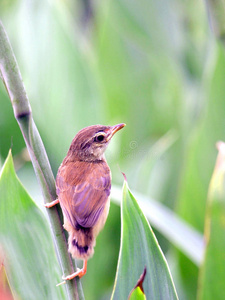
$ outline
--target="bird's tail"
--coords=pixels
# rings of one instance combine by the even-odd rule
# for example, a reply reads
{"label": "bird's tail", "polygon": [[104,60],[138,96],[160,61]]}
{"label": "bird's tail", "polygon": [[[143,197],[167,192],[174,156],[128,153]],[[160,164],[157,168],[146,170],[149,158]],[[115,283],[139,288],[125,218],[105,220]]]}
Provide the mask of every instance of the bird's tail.
{"label": "bird's tail", "polygon": [[68,246],[68,250],[72,255],[72,257],[80,259],[87,259],[91,257],[94,253],[95,240],[93,237],[92,228],[86,228],[79,226],[76,227],[78,228],[75,228],[71,226],[68,231],[69,233]]}

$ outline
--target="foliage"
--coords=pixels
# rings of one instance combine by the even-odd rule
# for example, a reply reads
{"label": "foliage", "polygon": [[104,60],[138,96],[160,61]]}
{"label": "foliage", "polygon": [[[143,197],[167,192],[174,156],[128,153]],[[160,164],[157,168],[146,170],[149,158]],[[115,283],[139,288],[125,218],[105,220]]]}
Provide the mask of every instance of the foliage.
{"label": "foliage", "polygon": [[[219,140],[225,140],[224,123],[224,104],[225,94],[224,81],[225,57],[222,25],[218,35],[222,40],[216,40],[210,31],[207,12],[212,6],[194,1],[183,2],[178,0],[162,1],[143,0],[139,2],[122,0],[116,1],[69,1],[20,0],[16,1],[0,1],[0,15],[10,39],[18,62],[30,101],[34,118],[46,148],[54,174],[66,153],[70,143],[76,132],[83,127],[96,123],[111,124],[125,122],[128,126],[114,140],[107,151],[107,159],[112,171],[113,183],[122,186],[122,177],[117,166],[117,162],[126,174],[131,189],[149,199],[153,199],[170,209],[184,221],[200,236],[204,233],[206,202],[209,185],[216,157],[215,143]],[[115,275],[119,249],[120,223],[119,207],[112,202],[109,218],[103,231],[98,238],[94,256],[90,261],[87,274],[82,280],[85,295],[87,299],[110,299]],[[204,283],[204,288],[210,289],[212,285],[207,283],[206,270],[219,261],[219,257],[212,255],[210,250],[206,250],[199,280],[199,265],[174,239],[162,225],[159,213],[153,229],[169,264],[176,288],[180,299],[195,299],[197,293],[198,283]],[[14,119],[8,96],[2,83],[0,82],[0,155],[2,165],[11,146],[18,175],[25,186],[42,210],[42,196],[29,162],[25,162],[23,152],[24,144],[22,136]],[[218,267],[211,271],[213,278],[222,278],[223,272]],[[213,251],[218,251],[223,247],[221,238]],[[221,1],[215,1],[213,7],[220,7]],[[218,218],[217,214],[213,214],[213,225]],[[144,206],[146,216],[151,213]],[[83,5],[92,2],[92,7]],[[182,237],[186,236],[180,227]],[[217,17],[213,10],[211,16]],[[134,193],[138,201],[142,200]],[[224,19],[220,17],[218,24]]]}
{"label": "foliage", "polygon": [[4,264],[8,278],[14,294],[15,298],[26,299],[49,299],[53,298],[58,299],[64,299],[66,295],[62,288],[56,289],[52,283],[54,278],[55,283],[59,282],[61,277],[56,258],[48,224],[46,219],[24,189],[17,177],[13,165],[12,156],[10,152],[2,170],[0,180],[0,235],[1,245],[4,256]]}
{"label": "foliage", "polygon": [[147,274],[143,285],[145,293],[147,299],[178,299],[167,264],[153,232],[143,214],[134,197],[129,189],[125,180],[123,191],[123,199],[121,205],[121,218],[122,222],[121,237],[121,244],[119,257],[115,284],[112,299],[127,299],[139,276],[144,268],[146,268]]}
{"label": "foliage", "polygon": [[[222,300],[225,296],[223,286],[225,275],[225,271],[223,267],[225,259],[224,246],[225,248],[225,228],[224,224],[225,216],[225,188],[224,184],[225,176],[225,143],[219,141],[218,146],[219,153],[216,164],[210,184],[207,205],[207,210],[205,224],[205,229],[206,249],[199,279],[198,299],[211,299],[215,297]],[[215,277],[215,274],[219,274],[219,277]]]}

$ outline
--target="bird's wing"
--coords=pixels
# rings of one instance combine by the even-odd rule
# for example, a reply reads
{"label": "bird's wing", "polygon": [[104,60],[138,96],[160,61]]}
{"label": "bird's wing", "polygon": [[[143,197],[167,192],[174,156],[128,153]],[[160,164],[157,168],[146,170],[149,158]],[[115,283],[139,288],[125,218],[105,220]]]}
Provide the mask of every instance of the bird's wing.
{"label": "bird's wing", "polygon": [[109,197],[111,186],[111,177],[110,170],[106,162],[101,162],[97,163],[77,161],[78,162],[71,162],[61,166],[57,175],[56,184],[58,197],[64,213],[73,227],[81,226],[87,228],[94,226],[102,213]]}

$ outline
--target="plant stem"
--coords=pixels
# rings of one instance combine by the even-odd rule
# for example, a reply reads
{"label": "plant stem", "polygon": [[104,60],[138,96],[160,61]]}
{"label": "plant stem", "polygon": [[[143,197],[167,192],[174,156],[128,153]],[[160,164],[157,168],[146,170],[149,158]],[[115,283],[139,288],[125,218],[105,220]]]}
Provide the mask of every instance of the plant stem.
{"label": "plant stem", "polygon": [[[56,199],[55,180],[50,165],[43,143],[32,117],[32,112],[19,69],[12,49],[6,33],[0,20],[0,76],[5,86],[10,98],[14,112],[15,117],[19,125],[28,149],[35,172],[42,189],[45,204],[53,200]],[[67,250],[67,244],[65,234],[62,225],[62,213],[59,205],[47,210],[50,222],[52,232],[57,252],[57,256],[64,275],[68,275],[74,272],[73,262]],[[84,299],[81,283],[79,279],[75,278],[75,280],[67,281],[66,284],[68,299]]]}

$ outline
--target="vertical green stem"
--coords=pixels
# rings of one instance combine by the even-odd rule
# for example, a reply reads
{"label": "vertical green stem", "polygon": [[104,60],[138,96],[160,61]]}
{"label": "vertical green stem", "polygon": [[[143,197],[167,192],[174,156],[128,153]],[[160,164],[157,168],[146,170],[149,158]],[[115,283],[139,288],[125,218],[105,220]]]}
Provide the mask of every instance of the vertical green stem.
{"label": "vertical green stem", "polygon": [[[50,202],[56,198],[55,183],[54,177],[50,165],[43,143],[32,117],[32,112],[19,69],[9,41],[1,21],[0,22],[0,76],[5,86],[10,98],[14,112],[15,117],[19,125],[28,149],[36,175],[41,186],[45,203]],[[47,210],[57,252],[57,256],[64,275],[70,274],[74,272],[73,263],[71,257],[68,253],[67,248],[67,244],[64,231],[62,225],[62,214],[59,205]],[[70,300],[75,299],[84,299],[83,293],[80,281],[77,277],[76,279],[66,282],[67,293]]]}

